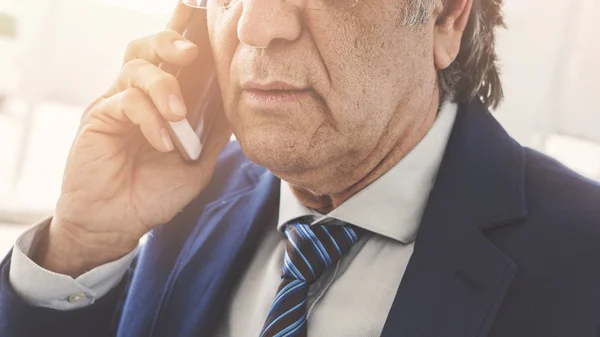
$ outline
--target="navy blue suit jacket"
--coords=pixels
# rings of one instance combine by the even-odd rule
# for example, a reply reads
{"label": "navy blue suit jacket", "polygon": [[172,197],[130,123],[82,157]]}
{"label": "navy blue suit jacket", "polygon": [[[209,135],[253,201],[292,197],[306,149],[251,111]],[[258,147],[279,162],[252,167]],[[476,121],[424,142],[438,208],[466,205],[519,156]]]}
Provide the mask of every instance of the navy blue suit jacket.
{"label": "navy blue suit jacket", "polygon": [[[521,146],[509,137],[481,103],[473,102],[460,108],[437,179],[426,208],[413,253],[387,319],[383,337],[436,337],[507,336],[573,337],[600,336],[600,186],[572,172],[554,160]],[[263,168],[247,161],[237,143],[232,143],[222,152],[214,178],[208,188],[169,224],[154,231],[120,286],[88,308],[67,312],[31,307],[14,294],[8,280],[11,259],[8,255],[0,266],[0,337],[55,336],[65,337],[98,336],[140,337],[144,336],[211,336],[222,319],[233,289],[261,241],[262,230],[276,227],[280,181]]]}

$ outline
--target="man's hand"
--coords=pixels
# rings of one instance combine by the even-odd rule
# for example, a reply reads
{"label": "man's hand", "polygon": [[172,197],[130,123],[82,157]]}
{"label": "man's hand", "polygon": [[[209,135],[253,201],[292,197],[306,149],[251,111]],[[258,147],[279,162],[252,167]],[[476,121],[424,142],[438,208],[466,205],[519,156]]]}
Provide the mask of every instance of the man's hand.
{"label": "man's hand", "polygon": [[219,113],[210,138],[205,145],[200,160],[194,163],[185,162],[174,149],[166,127],[166,120],[176,122],[185,118],[186,110],[177,81],[173,76],[159,69],[158,64],[164,62],[176,65],[190,64],[197,56],[197,47],[179,35],[193,9],[180,4],[176,10],[169,29],[152,36],[134,41],[128,46],[121,74],[105,95],[91,104],[83,115],[78,133],[70,152],[64,175],[62,189],[51,225],[33,255],[34,260],[46,269],[75,277],[95,267],[121,257],[136,247],[141,236],[150,230],[169,221],[205,187],[212,175],[217,157],[232,135],[223,113]]}

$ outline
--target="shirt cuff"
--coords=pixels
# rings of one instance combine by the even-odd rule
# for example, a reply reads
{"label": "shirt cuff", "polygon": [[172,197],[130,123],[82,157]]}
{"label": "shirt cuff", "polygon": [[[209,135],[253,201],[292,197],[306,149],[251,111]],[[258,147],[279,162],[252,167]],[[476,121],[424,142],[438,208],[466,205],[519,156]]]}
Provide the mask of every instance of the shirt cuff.
{"label": "shirt cuff", "polygon": [[39,232],[43,232],[50,223],[51,218],[48,218],[31,227],[18,238],[13,250],[9,275],[10,284],[14,291],[30,305],[64,311],[78,309],[91,305],[118,285],[138,251],[138,247],[122,258],[97,267],[74,279],[67,275],[60,274],[44,269],[31,260],[28,255],[35,242],[35,237]]}

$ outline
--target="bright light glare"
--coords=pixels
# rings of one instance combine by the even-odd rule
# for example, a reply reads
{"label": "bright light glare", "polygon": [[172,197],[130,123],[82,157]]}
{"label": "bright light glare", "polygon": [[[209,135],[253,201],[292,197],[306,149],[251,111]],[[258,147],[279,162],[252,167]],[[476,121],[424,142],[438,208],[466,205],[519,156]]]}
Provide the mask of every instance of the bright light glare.
{"label": "bright light glare", "polygon": [[162,13],[171,12],[177,3],[177,0],[94,0],[95,2],[106,3],[113,5],[118,6],[129,8],[143,12],[156,13]]}

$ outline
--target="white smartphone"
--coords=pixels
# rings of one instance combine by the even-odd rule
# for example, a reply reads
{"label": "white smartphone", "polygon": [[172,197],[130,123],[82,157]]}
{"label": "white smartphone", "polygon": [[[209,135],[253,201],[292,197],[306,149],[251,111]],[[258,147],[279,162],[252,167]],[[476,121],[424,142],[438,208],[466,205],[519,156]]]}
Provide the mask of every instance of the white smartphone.
{"label": "white smartphone", "polygon": [[194,12],[186,25],[183,36],[198,46],[198,57],[193,63],[187,66],[179,67],[164,63],[160,65],[162,69],[174,75],[178,80],[188,112],[185,120],[176,123],[168,122],[169,132],[177,150],[185,160],[192,161],[197,160],[201,155],[203,146],[208,138],[217,113],[223,111],[222,101],[209,39],[206,17],[206,9],[194,8]]}

